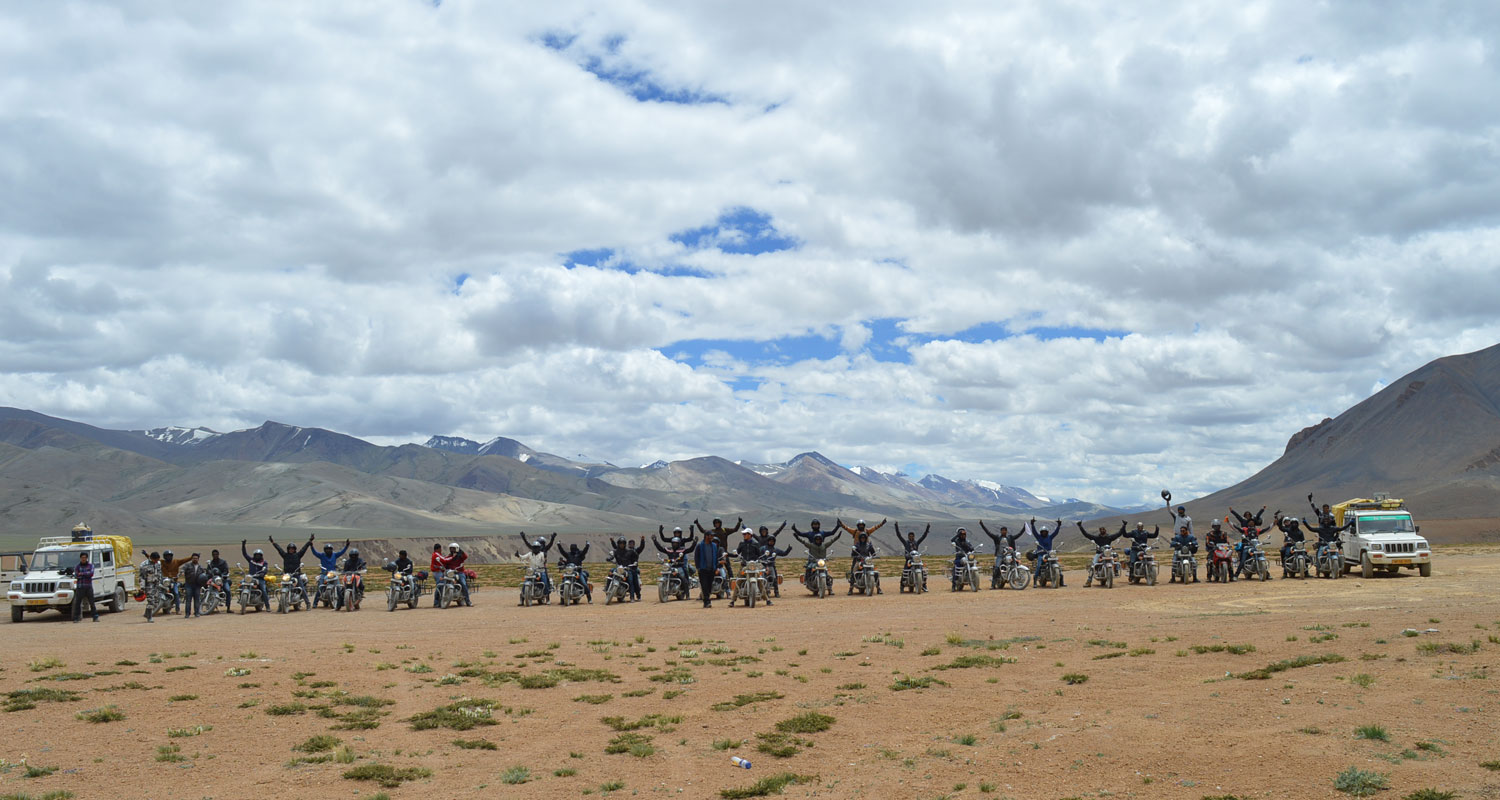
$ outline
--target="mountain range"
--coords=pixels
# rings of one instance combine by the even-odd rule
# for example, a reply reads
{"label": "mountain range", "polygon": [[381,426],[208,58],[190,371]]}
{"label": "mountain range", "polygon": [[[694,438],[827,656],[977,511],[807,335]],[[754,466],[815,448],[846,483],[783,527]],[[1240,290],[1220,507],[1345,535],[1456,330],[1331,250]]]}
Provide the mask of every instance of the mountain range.
{"label": "mountain range", "polygon": [[1019,488],[929,475],[919,479],[865,467],[847,468],[818,453],[809,451],[780,464],[737,463],[714,455],[627,468],[584,456],[569,458],[541,451],[502,436],[483,442],[439,434],[418,445],[382,446],[334,431],[269,421],[250,429],[222,432],[200,427],[173,426],[142,430],[108,430],[23,409],[0,408],[0,530],[25,537],[56,532],[84,519],[103,532],[223,537],[229,531],[255,533],[297,528],[360,536],[385,536],[412,531],[470,536],[527,529],[572,532],[638,532],[718,517],[745,516],[757,524],[812,517],[944,522],[1005,517],[1118,513],[1118,509],[1077,500],[1057,504]]}
{"label": "mountain range", "polygon": [[[1059,501],[993,482],[907,475],[863,466],[846,467],[814,451],[769,465],[710,456],[624,467],[586,456],[562,457],[501,436],[482,442],[450,435],[434,435],[423,443],[384,447],[335,431],[269,421],[250,429],[220,432],[197,426],[114,431],[21,409],[0,408],[0,532],[19,539],[56,533],[83,519],[102,531],[227,541],[239,534],[303,529],[369,538],[418,533],[476,536],[524,530],[572,533],[641,532],[717,517],[746,517],[751,524],[779,524],[780,520],[894,518],[912,526],[932,522],[942,528],[981,518],[1014,525],[1023,518],[1112,519],[1143,509],[1118,509],[1074,499]],[[1303,515],[1309,493],[1328,503],[1383,490],[1404,497],[1421,519],[1500,517],[1500,349],[1499,345],[1473,353],[1442,358],[1423,366],[1339,415],[1291,435],[1282,457],[1243,482],[1187,503],[1190,514],[1203,518],[1267,506]]]}

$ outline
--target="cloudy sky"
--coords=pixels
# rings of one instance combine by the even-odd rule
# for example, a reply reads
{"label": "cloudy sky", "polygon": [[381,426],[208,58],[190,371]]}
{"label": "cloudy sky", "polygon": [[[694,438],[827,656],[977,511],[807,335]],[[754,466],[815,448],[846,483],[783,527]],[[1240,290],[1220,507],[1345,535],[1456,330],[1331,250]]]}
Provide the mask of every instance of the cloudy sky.
{"label": "cloudy sky", "polygon": [[1500,8],[1491,3],[1189,3],[1138,11],[1118,3],[484,3],[357,0],[343,3],[7,3],[0,26],[0,402],[114,428],[201,424],[225,431],[271,419],[401,443],[436,433],[517,438],[540,449],[631,464],[710,453],[766,462],[814,448],[841,462],[983,479],[1113,503],[1145,502],[1166,485],[1183,498],[1239,481],[1279,455],[1291,433],[1336,413],[1433,358],[1500,342],[1500,55]]}

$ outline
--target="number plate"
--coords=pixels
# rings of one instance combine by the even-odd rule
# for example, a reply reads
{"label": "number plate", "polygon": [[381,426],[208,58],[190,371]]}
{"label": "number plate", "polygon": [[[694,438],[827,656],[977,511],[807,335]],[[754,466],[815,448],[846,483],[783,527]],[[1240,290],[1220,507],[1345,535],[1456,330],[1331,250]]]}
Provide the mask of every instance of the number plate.
{"label": "number plate", "polygon": [[44,598],[37,598],[33,599],[29,599],[26,604],[29,606],[44,606],[48,605],[48,600]]}
{"label": "number plate", "polygon": [[1412,559],[1393,559],[1390,563],[1394,565],[1408,565],[1412,564]]}

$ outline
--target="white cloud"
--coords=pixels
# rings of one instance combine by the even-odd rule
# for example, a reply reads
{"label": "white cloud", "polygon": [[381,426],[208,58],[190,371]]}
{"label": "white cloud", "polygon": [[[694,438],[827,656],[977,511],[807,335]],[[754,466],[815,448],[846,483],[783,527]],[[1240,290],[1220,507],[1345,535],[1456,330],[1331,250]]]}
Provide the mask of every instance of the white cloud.
{"label": "white cloud", "polygon": [[[436,9],[423,2],[145,6],[82,3],[15,6],[0,14],[8,74],[0,88],[0,401],[106,425],[207,424],[220,430],[272,418],[390,440],[442,432],[513,436],[554,452],[589,452],[622,464],[707,453],[764,461],[815,447],[846,463],[907,464],[1063,495],[1136,503],[1166,484],[1183,496],[1238,480],[1279,453],[1286,437],[1436,356],[1480,348],[1499,339],[1497,133],[1496,11],[1482,6],[1373,8],[1276,2],[1143,11],[1042,4],[672,6],[660,4],[498,6],[449,0]],[[798,248],[757,255],[685,247],[669,238],[743,206],[763,212]],[[584,69],[593,64],[672,90],[725,100],[697,105],[639,101]],[[1042,327],[1129,331],[1125,338],[955,340],[975,325],[994,332]],[[700,359],[672,359],[689,339],[777,345],[764,361],[727,346]],[[881,320],[897,319],[911,363],[884,362]],[[561,254],[604,247],[616,254],[606,267],[568,267]],[[843,351],[817,360],[785,341],[813,334]],[[546,34],[576,37],[563,52],[542,45]],[[732,232],[704,244],[744,245]]]}

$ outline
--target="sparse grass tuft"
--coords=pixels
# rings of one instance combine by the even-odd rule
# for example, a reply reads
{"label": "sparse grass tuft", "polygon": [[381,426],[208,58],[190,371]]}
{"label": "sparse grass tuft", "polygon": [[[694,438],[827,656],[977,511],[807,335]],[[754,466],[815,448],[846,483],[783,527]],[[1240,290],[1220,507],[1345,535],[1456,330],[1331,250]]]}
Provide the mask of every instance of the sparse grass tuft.
{"label": "sparse grass tuft", "polygon": [[573,702],[580,702],[590,704],[602,704],[608,702],[613,699],[613,694],[604,694],[594,695],[586,694],[573,698]]}
{"label": "sparse grass tuft", "polygon": [[125,714],[112,704],[102,707],[78,712],[74,715],[78,719],[92,723],[106,723],[125,719]]}
{"label": "sparse grass tuft", "polygon": [[28,665],[31,672],[40,672],[52,669],[65,667],[67,665],[61,659],[55,656],[45,656],[32,659]]}
{"label": "sparse grass tuft", "polygon": [[482,739],[456,739],[451,743],[460,749],[473,750],[498,750],[498,746],[496,743]]}
{"label": "sparse grass tuft", "polygon": [[1391,741],[1388,731],[1383,726],[1376,724],[1370,724],[1357,727],[1354,732],[1354,738],[1380,741],[1385,742]]}
{"label": "sparse grass tuft", "polygon": [[344,772],[342,777],[352,780],[372,781],[384,788],[397,788],[404,782],[430,777],[431,770],[420,767],[395,767],[383,764],[372,763],[358,766]]}
{"label": "sparse grass tuft", "polygon": [[463,731],[484,725],[494,725],[498,724],[493,717],[493,711],[499,704],[492,700],[473,700],[465,699],[430,711],[418,713],[407,720],[414,731],[441,728]]}
{"label": "sparse grass tuft", "polygon": [[776,723],[776,730],[785,733],[815,733],[828,730],[835,721],[834,717],[817,712],[810,711]]}
{"label": "sparse grass tuft", "polygon": [[1382,774],[1371,771],[1361,770],[1352,766],[1337,775],[1334,779],[1334,787],[1339,791],[1358,797],[1371,795],[1388,787],[1388,777]]}
{"label": "sparse grass tuft", "polygon": [[1078,673],[1067,673],[1061,676],[1062,681],[1070,685],[1079,685],[1087,682],[1089,678],[1086,674]]}
{"label": "sparse grass tuft", "polygon": [[740,800],[781,794],[786,786],[815,783],[819,776],[800,775],[788,772],[785,772],[766,777],[747,787],[720,789],[720,797],[726,800]]}
{"label": "sparse grass tuft", "polygon": [[531,778],[531,773],[528,767],[522,766],[515,766],[505,770],[500,777],[501,782],[510,785],[517,785],[527,783]]}
{"label": "sparse grass tuft", "polygon": [[1405,796],[1404,800],[1453,800],[1458,797],[1457,792],[1439,790],[1432,788],[1425,788],[1412,792]]}
{"label": "sparse grass tuft", "polygon": [[923,676],[917,677],[904,675],[897,678],[890,686],[891,691],[900,691],[929,688],[934,685],[947,686],[947,683],[931,676]]}
{"label": "sparse grass tuft", "polygon": [[716,711],[727,711],[755,703],[781,699],[785,696],[781,693],[774,691],[759,692],[737,695],[731,700],[714,704],[711,708]]}
{"label": "sparse grass tuft", "polygon": [[617,754],[628,753],[639,758],[644,758],[652,755],[655,751],[651,736],[633,732],[627,732],[619,734],[609,741],[604,751],[607,754]]}
{"label": "sparse grass tuft", "polygon": [[340,738],[330,735],[324,734],[314,736],[291,748],[295,751],[310,753],[333,751],[341,742]]}
{"label": "sparse grass tuft", "polygon": [[1010,663],[1016,663],[1017,659],[1010,657],[997,657],[978,653],[961,655],[948,664],[932,667],[933,670],[943,670],[985,667],[995,667]]}
{"label": "sparse grass tuft", "polygon": [[1273,674],[1291,669],[1329,663],[1340,663],[1347,660],[1344,656],[1332,653],[1318,655],[1305,655],[1276,662],[1256,670],[1237,674],[1235,677],[1247,680],[1266,680]]}
{"label": "sparse grass tuft", "polygon": [[977,737],[973,734],[963,734],[953,738],[952,741],[955,743],[966,746],[975,746],[977,743]]}
{"label": "sparse grass tuft", "polygon": [[269,706],[265,709],[265,713],[274,716],[282,716],[299,715],[307,712],[307,706],[299,702]]}

